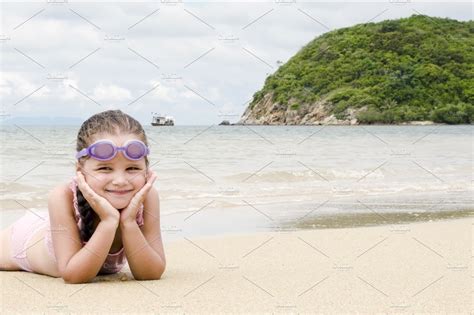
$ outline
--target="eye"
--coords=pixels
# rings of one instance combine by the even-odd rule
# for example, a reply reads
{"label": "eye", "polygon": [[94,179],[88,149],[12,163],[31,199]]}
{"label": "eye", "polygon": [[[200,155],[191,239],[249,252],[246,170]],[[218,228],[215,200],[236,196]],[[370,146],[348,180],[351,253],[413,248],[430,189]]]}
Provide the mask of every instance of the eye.
{"label": "eye", "polygon": [[109,167],[100,167],[96,170],[101,171],[109,171],[112,169]]}
{"label": "eye", "polygon": [[129,170],[134,171],[141,170],[141,168],[137,167],[130,167],[126,169]]}

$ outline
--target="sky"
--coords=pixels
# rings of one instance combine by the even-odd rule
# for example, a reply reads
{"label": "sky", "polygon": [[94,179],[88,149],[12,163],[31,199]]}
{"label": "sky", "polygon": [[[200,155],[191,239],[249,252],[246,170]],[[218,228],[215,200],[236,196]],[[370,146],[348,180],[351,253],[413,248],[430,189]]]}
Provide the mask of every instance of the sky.
{"label": "sky", "polygon": [[416,14],[451,18],[464,21],[472,19],[472,6],[471,2],[426,2],[403,0],[360,2],[303,2],[288,0],[278,0],[262,2],[185,2],[178,0],[163,0],[155,2],[70,2],[63,0],[51,0],[38,2],[1,3],[1,29],[0,33],[1,61],[0,93],[1,101],[0,117],[2,123],[25,121],[35,122],[46,121],[55,124],[73,124],[84,120],[95,113],[110,109],[120,109],[147,125],[151,122],[152,113],[174,116],[176,125],[214,125],[226,120],[237,123],[255,93],[262,88],[266,77],[276,71],[279,63],[287,61],[311,40],[331,30],[363,23],[406,17]]}

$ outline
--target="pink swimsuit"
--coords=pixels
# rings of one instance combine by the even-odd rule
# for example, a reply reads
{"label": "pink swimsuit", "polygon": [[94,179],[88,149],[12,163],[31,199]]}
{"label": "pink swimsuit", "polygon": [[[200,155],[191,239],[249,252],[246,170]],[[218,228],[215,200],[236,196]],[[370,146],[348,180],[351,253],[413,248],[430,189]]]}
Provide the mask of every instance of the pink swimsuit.
{"label": "pink swimsuit", "polygon": [[[27,249],[26,247],[30,240],[36,233],[40,229],[46,226],[47,230],[45,234],[44,241],[50,256],[57,263],[52,240],[49,216],[48,214],[42,216],[28,212],[12,225],[12,231],[11,235],[12,245],[12,257],[21,268],[26,271],[33,272],[26,256]],[[101,274],[109,274],[119,272],[127,262],[124,252],[123,246],[117,253],[109,253],[102,267],[99,272]],[[79,212],[76,192],[77,190],[77,183],[74,177],[69,186],[73,194],[73,202],[78,229],[80,229],[82,220]],[[138,225],[141,226],[144,224],[143,217],[143,205],[138,209],[136,220]],[[83,245],[88,243],[83,241]]]}

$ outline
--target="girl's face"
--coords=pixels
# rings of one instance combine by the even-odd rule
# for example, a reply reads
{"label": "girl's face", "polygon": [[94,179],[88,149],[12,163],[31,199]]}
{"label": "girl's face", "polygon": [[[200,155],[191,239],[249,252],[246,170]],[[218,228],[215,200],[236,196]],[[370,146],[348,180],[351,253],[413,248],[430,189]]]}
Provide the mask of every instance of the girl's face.
{"label": "girl's face", "polygon": [[[90,157],[83,163],[82,172],[89,186],[99,195],[105,198],[117,209],[122,209],[128,206],[133,196],[145,185],[147,172],[145,158],[135,161],[127,159],[120,150],[115,157],[108,161],[100,161]],[[139,140],[137,136],[132,134],[122,134],[118,135],[104,134],[99,134],[94,137],[91,143],[101,139],[108,139],[114,142],[116,146],[122,146],[126,141],[134,139]]]}

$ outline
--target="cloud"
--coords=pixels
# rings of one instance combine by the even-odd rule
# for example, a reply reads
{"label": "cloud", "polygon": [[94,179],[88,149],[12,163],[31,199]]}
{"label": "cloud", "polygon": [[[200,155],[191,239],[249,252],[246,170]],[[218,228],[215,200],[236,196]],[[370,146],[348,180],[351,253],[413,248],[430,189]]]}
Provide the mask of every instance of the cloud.
{"label": "cloud", "polygon": [[114,85],[106,85],[101,83],[94,89],[92,98],[99,101],[122,101],[126,100],[131,99],[131,92],[124,88]]}
{"label": "cloud", "polygon": [[171,102],[176,98],[177,92],[175,88],[176,87],[171,87],[161,84],[160,86],[158,82],[152,82],[153,87],[158,85],[158,87],[155,92],[154,95],[158,100],[166,102]]}
{"label": "cloud", "polygon": [[44,99],[50,94],[51,90],[49,87],[36,84],[29,80],[27,75],[17,72],[2,72],[2,74],[0,77],[0,97],[11,100],[18,99],[19,102],[23,97],[30,95],[29,98]]}
{"label": "cloud", "polygon": [[[246,103],[263,84],[266,77],[277,70],[276,60],[286,61],[311,40],[330,29],[345,27],[370,21],[377,22],[385,19],[405,17],[418,13],[464,20],[472,19],[472,7],[470,2],[421,2],[401,4],[387,1],[361,2],[295,2],[285,3],[281,1],[224,3],[220,2],[188,2],[184,4],[170,5],[164,1],[157,3],[96,3],[78,2],[53,5],[41,2],[26,6],[14,3],[2,3],[2,34],[10,38],[0,45],[2,56],[2,70],[0,94],[8,112],[14,115],[29,109],[31,115],[47,113],[58,116],[83,115],[105,109],[105,106],[125,107],[143,121],[149,121],[149,113],[161,110],[175,117],[177,123],[212,124],[224,113],[243,113]],[[11,106],[41,86],[45,86],[16,106]]]}

